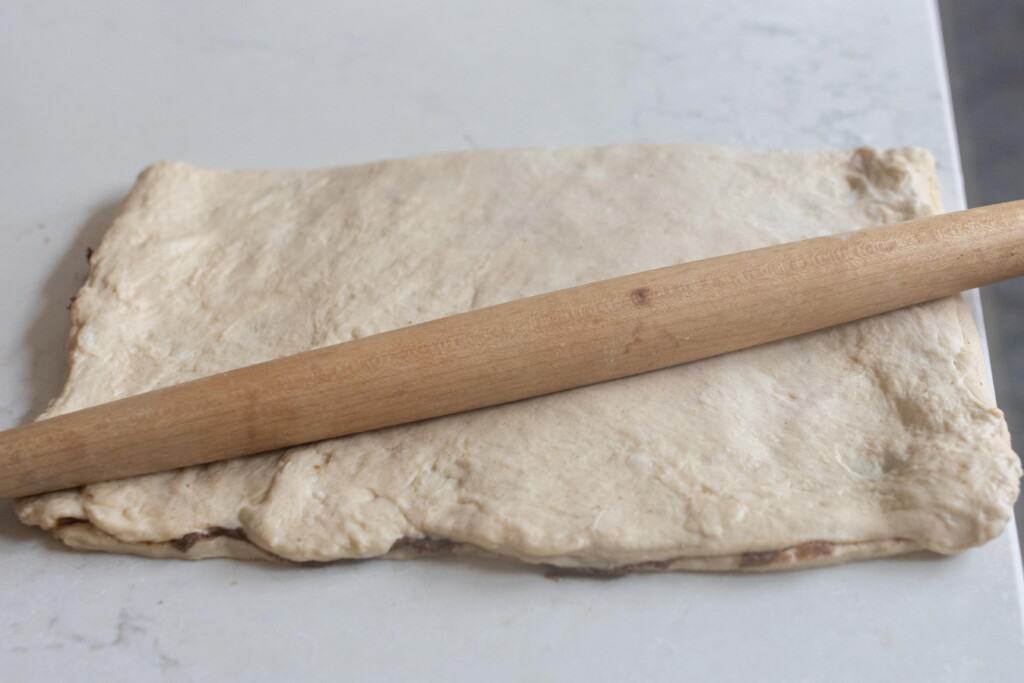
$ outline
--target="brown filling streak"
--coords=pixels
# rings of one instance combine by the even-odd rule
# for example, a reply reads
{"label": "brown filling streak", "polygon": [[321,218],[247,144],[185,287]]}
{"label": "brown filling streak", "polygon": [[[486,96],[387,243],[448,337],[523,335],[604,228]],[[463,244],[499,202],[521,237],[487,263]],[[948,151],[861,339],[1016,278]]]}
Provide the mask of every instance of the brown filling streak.
{"label": "brown filling streak", "polygon": [[[740,554],[738,569],[764,567],[785,562],[787,559],[806,560],[832,555],[834,551],[834,544],[826,541],[811,541],[795,546],[779,550],[752,552]],[[605,569],[588,567],[563,567],[547,564],[546,578],[557,579],[562,577],[615,578],[636,572],[667,570],[674,560],[662,560],[624,565]]]}
{"label": "brown filling streak", "polygon": [[[789,560],[809,560],[834,554],[834,544],[827,541],[810,541],[792,547],[779,550],[747,552],[740,555],[739,568],[763,567]],[[635,572],[667,570],[674,560],[663,560],[636,563],[607,568],[581,567],[566,567],[554,565],[542,565],[546,570],[545,577],[555,579],[566,577],[601,578],[616,578]],[[219,537],[226,537],[245,542],[250,542],[243,529],[214,526],[203,532],[192,532],[169,542],[179,552],[186,553],[198,542]],[[392,545],[391,551],[408,548],[423,554],[434,554],[452,551],[458,544],[448,539],[427,537],[419,538],[400,538]],[[59,518],[54,525],[58,528],[86,522],[76,518]]]}
{"label": "brown filling streak", "polygon": [[192,532],[170,542],[172,546],[183,553],[187,552],[194,544],[200,541],[218,537],[227,537],[242,541],[249,541],[243,530],[239,528],[232,529],[216,526],[208,528],[205,532]]}
{"label": "brown filling streak", "polygon": [[420,538],[410,538],[406,537],[400,539],[393,544],[389,552],[406,548],[410,548],[420,553],[430,554],[449,551],[453,550],[456,544],[452,541],[447,539],[426,537]]}

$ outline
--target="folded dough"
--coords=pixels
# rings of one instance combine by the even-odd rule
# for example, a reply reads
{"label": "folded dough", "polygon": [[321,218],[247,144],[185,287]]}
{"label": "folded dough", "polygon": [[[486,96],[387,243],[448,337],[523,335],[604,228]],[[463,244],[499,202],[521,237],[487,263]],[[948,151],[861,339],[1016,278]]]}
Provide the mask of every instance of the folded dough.
{"label": "folded dough", "polygon": [[[976,328],[959,296],[673,369],[461,415],[206,466],[106,483],[20,500],[16,508],[22,521],[50,530],[71,547],[163,557],[279,558],[296,561],[409,556],[444,550],[480,552],[583,571],[774,569],[888,555],[922,548],[949,554],[989,540],[1005,526],[1017,495],[1020,467],[986,381]],[[463,152],[318,171],[219,171],[161,162],[143,172],[92,260],[91,275],[72,307],[70,377],[44,418],[216,372],[516,298],[645,269],[776,243],[932,214],[940,209],[931,156],[919,149],[755,153],[705,146],[621,146],[590,149]]]}

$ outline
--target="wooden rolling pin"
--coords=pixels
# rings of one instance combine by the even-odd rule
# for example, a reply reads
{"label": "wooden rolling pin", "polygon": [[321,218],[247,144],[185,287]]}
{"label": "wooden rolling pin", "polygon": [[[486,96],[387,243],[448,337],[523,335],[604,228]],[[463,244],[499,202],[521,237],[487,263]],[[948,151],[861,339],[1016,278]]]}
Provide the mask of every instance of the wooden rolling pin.
{"label": "wooden rolling pin", "polygon": [[105,480],[188,466],[480,408],[660,369],[800,334],[946,296],[1024,273],[1024,204],[1023,200],[828,237],[811,239],[647,271],[502,304],[244,368],[52,418],[0,433],[0,496],[22,496]]}

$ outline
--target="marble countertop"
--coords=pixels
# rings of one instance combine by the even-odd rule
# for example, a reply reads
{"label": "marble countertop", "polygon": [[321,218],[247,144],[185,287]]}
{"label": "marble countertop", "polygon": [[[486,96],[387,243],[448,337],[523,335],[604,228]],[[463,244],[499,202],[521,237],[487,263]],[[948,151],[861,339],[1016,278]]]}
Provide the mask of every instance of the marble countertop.
{"label": "marble countertop", "polygon": [[[691,141],[788,148],[919,145],[933,150],[938,160],[946,206],[959,209],[964,204],[937,14],[931,0],[568,1],[310,2],[291,10],[271,1],[77,3],[8,0],[0,12],[0,429],[34,415],[62,383],[68,302],[86,274],[85,249],[95,244],[137,171],[155,159],[180,159],[212,166],[261,167],[334,165],[446,149],[506,146]],[[1024,681],[1021,568],[1013,530],[982,548],[948,559],[911,558],[768,576],[653,575],[610,581],[551,581],[513,566],[449,561],[385,562],[297,568],[215,561],[191,563],[72,553],[16,522],[5,502],[0,513],[0,666],[4,680],[368,680],[785,680]]]}

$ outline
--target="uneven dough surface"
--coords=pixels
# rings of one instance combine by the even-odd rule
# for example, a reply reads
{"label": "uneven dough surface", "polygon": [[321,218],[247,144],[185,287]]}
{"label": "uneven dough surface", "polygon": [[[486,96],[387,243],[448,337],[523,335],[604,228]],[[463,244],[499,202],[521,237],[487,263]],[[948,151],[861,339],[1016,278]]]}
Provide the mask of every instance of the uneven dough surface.
{"label": "uneven dough surface", "polygon": [[[322,561],[454,551],[493,554],[583,571],[760,570],[824,564],[924,549],[950,554],[989,540],[1004,528],[1018,491],[1020,471],[1002,415],[993,404],[974,323],[959,296],[682,367],[494,408],[262,455],[19,500],[16,508],[22,521],[50,530],[71,547],[180,558],[228,557]],[[462,311],[613,276],[785,241],[928,215],[940,210],[932,158],[920,149],[753,153],[713,147],[680,145],[464,152],[319,171],[220,171],[162,162],[144,171],[92,260],[90,278],[74,302],[70,377],[44,418],[217,372]]]}

